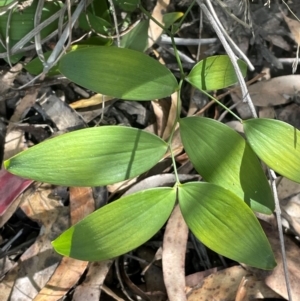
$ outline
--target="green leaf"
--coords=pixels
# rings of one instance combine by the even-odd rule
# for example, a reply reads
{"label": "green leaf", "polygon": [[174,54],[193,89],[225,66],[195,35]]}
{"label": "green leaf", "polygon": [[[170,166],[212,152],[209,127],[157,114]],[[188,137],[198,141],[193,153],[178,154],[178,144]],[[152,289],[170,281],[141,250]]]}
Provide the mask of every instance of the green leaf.
{"label": "green leaf", "polygon": [[[14,11],[11,16],[9,32],[10,42],[10,46],[12,46],[21,39],[32,30],[34,29],[34,17],[38,2],[39,1],[35,0],[32,5],[26,8],[21,12],[17,10]],[[60,5],[56,2],[45,2],[42,12],[41,21],[44,21],[60,9]],[[6,37],[6,33],[7,21],[10,14],[7,13],[0,16],[0,33],[2,37]],[[56,20],[51,23],[47,26],[41,31],[41,37],[44,38],[52,32],[57,29],[58,25],[58,21]]]}
{"label": "green leaf", "polygon": [[25,178],[33,179],[39,181],[66,186],[100,186],[118,182],[127,179],[134,177],[146,171],[155,165],[162,157],[167,149],[167,144],[157,136],[151,134],[137,129],[118,126],[108,126],[104,127],[90,128],[69,133],[53,138],[35,146],[11,158],[4,163],[6,169],[10,172]]}
{"label": "green leaf", "polygon": [[200,182],[198,183],[187,183],[178,187],[178,197],[181,210],[186,223],[197,238],[214,251],[224,256],[251,266],[263,269],[273,269],[276,265],[275,259],[268,241],[261,227],[254,214],[246,204],[234,194],[227,190],[214,184]]}
{"label": "green leaf", "polygon": [[140,0],[113,0],[116,5],[118,6],[123,10],[128,12],[132,12],[136,9],[140,2]]}
{"label": "green leaf", "polygon": [[[44,68],[42,63],[38,57],[36,57],[26,65],[24,67],[28,72],[34,75],[38,75],[38,74],[42,73],[43,69]],[[52,67],[47,74],[47,76],[50,76],[59,75],[60,73],[57,65],[56,65]],[[44,53],[45,60],[47,60],[50,56],[52,53],[52,51],[49,51]]]}
{"label": "green leaf", "polygon": [[88,6],[88,11],[90,11],[95,15],[105,20],[110,23],[111,23],[111,19],[110,12],[107,1],[93,1],[89,7]]}
{"label": "green leaf", "polygon": [[168,28],[172,25],[179,19],[182,17],[183,17],[184,13],[180,12],[170,12],[172,13],[167,13],[163,15],[163,22],[165,27]]}
{"label": "green leaf", "polygon": [[272,193],[269,184],[258,159],[252,149],[240,135],[227,126],[217,121],[208,118],[196,117],[188,117],[180,120],[180,131],[183,144],[186,151],[193,165],[199,174],[207,181],[223,187],[231,191],[246,202],[253,210],[267,214],[271,214],[274,209],[274,203]]}
{"label": "green leaf", "polygon": [[[217,56],[211,56],[206,58],[195,65],[189,74],[185,79],[193,86],[200,90],[208,90],[206,91],[222,89],[234,84],[238,81],[232,63],[227,55],[219,55]],[[243,75],[246,76],[247,68],[246,63],[239,59],[237,62],[241,70]]]}
{"label": "green leaf", "polygon": [[[77,44],[72,45],[67,51],[68,52],[89,47],[104,45],[108,45],[107,46],[111,45],[112,40],[110,39],[106,39],[99,37],[91,37],[91,38],[81,41]],[[24,67],[28,72],[34,75],[39,75],[37,74],[43,73],[42,72],[44,68],[42,63],[38,57],[37,57],[24,66]],[[57,64],[51,68],[47,74],[47,76],[61,75],[60,74],[60,72]],[[44,56],[46,60],[49,58],[53,51],[49,51],[44,53]]]}
{"label": "green leaf", "polygon": [[277,120],[258,118],[260,119],[250,119],[243,122],[246,137],[250,145],[259,158],[267,164],[267,165],[280,174],[296,182],[300,182],[300,132],[294,127],[284,122]]}
{"label": "green leaf", "polygon": [[174,206],[176,198],[176,189],[172,188],[156,188],[139,192],[122,198],[96,211],[75,225],[70,228],[55,240],[52,244],[56,251],[60,254],[81,260],[92,261],[101,261],[121,255],[139,246],[148,240],[163,226],[170,214]]}
{"label": "green leaf", "polygon": [[113,47],[105,47],[99,46],[74,51],[63,56],[59,65],[60,70],[67,78],[80,85],[95,92],[123,99],[132,100],[149,100],[166,97],[170,95],[178,88],[178,84],[173,74],[164,66],[157,61],[142,53],[128,49]]}
{"label": "green leaf", "polygon": [[[87,31],[90,31],[92,27],[93,31],[94,30],[98,33],[105,35],[109,34],[109,30],[113,29],[112,28],[112,25],[107,21],[106,20],[94,15],[93,13],[89,12],[85,12],[81,14],[78,20],[79,22],[79,27]],[[89,24],[88,22],[89,19]]]}
{"label": "green leaf", "polygon": [[[36,0],[31,5],[20,12],[18,10],[14,10],[11,16],[9,24],[9,47],[11,48],[31,31],[34,29],[34,17],[37,6],[38,1]],[[56,2],[45,2],[44,6],[42,11],[41,22],[44,21],[60,9],[60,4]],[[1,15],[1,6],[0,9],[0,35],[5,42],[6,36],[6,30],[10,14],[7,12]],[[41,31],[41,38],[43,39],[51,33],[58,28],[58,21],[56,20],[51,23],[47,26]],[[11,63],[17,63],[23,56],[23,52],[10,56]],[[6,50],[0,42],[0,52],[6,52]],[[12,4],[14,2],[8,1]]]}
{"label": "green leaf", "polygon": [[142,52],[146,50],[148,46],[148,34],[149,20],[143,20],[125,35],[123,37],[121,41],[121,47],[131,49]]}

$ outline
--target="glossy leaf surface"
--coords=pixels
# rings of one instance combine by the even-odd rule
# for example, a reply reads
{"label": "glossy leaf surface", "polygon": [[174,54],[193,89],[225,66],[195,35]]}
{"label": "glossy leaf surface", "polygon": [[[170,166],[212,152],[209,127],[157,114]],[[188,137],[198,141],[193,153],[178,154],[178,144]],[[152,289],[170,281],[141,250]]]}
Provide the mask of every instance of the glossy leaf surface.
{"label": "glossy leaf surface", "polygon": [[180,206],[184,219],[195,236],[207,246],[216,252],[231,259],[245,263],[251,266],[263,269],[270,269],[274,268],[276,264],[272,250],[266,237],[260,225],[252,211],[244,202],[231,192],[214,184],[199,182],[197,183],[187,183],[178,187],[178,197]]}
{"label": "glossy leaf surface", "polygon": [[66,231],[52,243],[56,251],[61,254],[67,256],[82,260],[93,261],[99,261],[115,257],[123,254],[139,246],[148,240],[163,226],[170,214],[174,206],[176,198],[176,190],[173,188],[156,188],[139,192],[122,198],[96,211]]}
{"label": "glossy leaf surface", "polygon": [[[186,78],[189,83],[200,90],[206,90],[206,91],[222,89],[234,84],[237,82],[237,77],[232,64],[228,56],[226,55],[220,55],[216,56],[212,56],[208,57],[196,64]],[[243,75],[246,76],[247,68],[246,64],[241,60],[237,61]]]}
{"label": "glossy leaf surface", "polygon": [[67,54],[60,60],[59,68],[62,74],[72,81],[82,86],[95,92],[123,99],[132,100],[150,100],[165,97],[170,95],[177,89],[178,85],[174,76],[167,68],[145,54],[133,50],[114,47],[96,47],[81,49]]}
{"label": "glossy leaf surface", "polygon": [[4,163],[7,170],[12,173],[22,177],[59,185],[68,186],[100,186],[118,182],[138,175],[146,171],[156,164],[163,156],[167,148],[167,144],[157,136],[151,134],[137,129],[118,126],[109,126],[85,129],[69,133],[53,138],[35,146],[11,158]]}
{"label": "glossy leaf surface", "polygon": [[260,119],[250,119],[243,122],[245,134],[250,145],[260,159],[266,163],[267,165],[280,174],[296,182],[300,182],[300,132],[294,127],[284,122],[277,120],[258,118]]}
{"label": "glossy leaf surface", "polygon": [[208,182],[216,184],[225,188],[231,191],[246,202],[254,211],[271,214],[274,209],[274,205],[272,193],[266,177],[262,169],[259,161],[252,149],[240,135],[227,126],[217,121],[208,118],[196,117],[188,117],[180,120],[180,131],[183,144],[186,151],[193,165],[199,174]]}

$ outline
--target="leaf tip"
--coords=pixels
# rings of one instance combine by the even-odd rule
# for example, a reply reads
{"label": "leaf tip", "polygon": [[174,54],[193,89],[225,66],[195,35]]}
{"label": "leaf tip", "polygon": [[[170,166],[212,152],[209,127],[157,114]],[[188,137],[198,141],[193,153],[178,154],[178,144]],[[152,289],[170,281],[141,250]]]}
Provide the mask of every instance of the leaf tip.
{"label": "leaf tip", "polygon": [[5,169],[8,170],[9,170],[9,168],[11,164],[11,160],[9,158],[7,161],[6,159],[3,163]]}

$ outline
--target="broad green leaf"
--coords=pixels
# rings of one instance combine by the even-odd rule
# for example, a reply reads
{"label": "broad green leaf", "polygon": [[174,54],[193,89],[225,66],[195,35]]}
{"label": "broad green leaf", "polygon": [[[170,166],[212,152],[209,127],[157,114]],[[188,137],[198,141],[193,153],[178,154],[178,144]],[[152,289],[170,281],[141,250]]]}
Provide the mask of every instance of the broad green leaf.
{"label": "broad green leaf", "polygon": [[[238,81],[232,63],[227,55],[219,55],[217,56],[211,56],[206,58],[195,65],[189,74],[185,79],[193,86],[200,90],[206,90],[206,91],[222,89],[234,84]],[[246,76],[247,68],[246,63],[241,60],[237,60],[238,64],[241,70],[243,75]]]}
{"label": "broad green leaf", "polygon": [[137,129],[118,126],[108,126],[104,127],[90,128],[72,132],[50,139],[27,150],[4,162],[5,167],[9,172],[22,177],[59,185],[68,186],[100,186],[118,182],[127,179],[134,177],[146,171],[155,165],[162,157],[167,149],[167,144],[157,136],[151,134]]}
{"label": "broad green leaf", "polygon": [[176,198],[176,189],[172,188],[156,188],[139,192],[122,198],[96,211],[75,225],[70,228],[55,240],[52,244],[56,251],[60,254],[81,260],[92,261],[101,261],[121,255],[139,246],[148,240],[163,226],[170,214],[174,206]]}
{"label": "broad green leaf", "polygon": [[163,22],[165,27],[168,28],[172,25],[179,19],[182,17],[183,17],[184,13],[180,12],[170,12],[172,13],[167,13],[163,15]]}
{"label": "broad green leaf", "polygon": [[271,214],[274,209],[274,202],[270,187],[257,157],[245,140],[236,132],[227,126],[217,121],[208,118],[196,117],[188,117],[180,120],[180,128],[181,138],[185,149],[193,165],[200,175],[208,182],[216,184],[225,188],[231,191],[246,202],[253,210],[267,214]]}
{"label": "broad green leaf", "polygon": [[146,50],[148,46],[148,34],[149,20],[143,20],[125,35],[123,37],[121,41],[121,47],[136,50],[142,52]]}
{"label": "broad green leaf", "polygon": [[183,216],[187,224],[196,237],[207,246],[216,252],[231,259],[242,262],[251,266],[263,269],[273,269],[276,265],[275,259],[268,241],[260,225],[252,211],[244,202],[231,192],[214,184],[200,182],[196,183],[187,183],[178,187],[178,199]]}
{"label": "broad green leaf", "polygon": [[258,118],[260,119],[250,119],[243,122],[246,137],[251,147],[261,160],[274,170],[285,177],[290,179],[296,182],[300,182],[300,132],[294,127],[284,122],[277,120]]}
{"label": "broad green leaf", "polygon": [[[111,45],[112,40],[110,39],[106,39],[99,37],[92,37],[88,39],[81,41],[77,44],[72,45],[67,51],[68,52],[89,47],[104,45],[108,45],[107,46]],[[42,63],[38,57],[37,57],[24,66],[24,67],[28,72],[34,75],[39,75],[37,74],[43,73],[42,72],[44,68]],[[60,74],[60,72],[57,64],[51,68],[47,74],[47,76],[61,75]],[[46,60],[49,58],[53,51],[49,51],[44,53],[44,56]]]}
{"label": "broad green leaf", "polygon": [[145,54],[132,50],[122,48],[97,46],[89,48],[76,50],[63,56],[59,65],[60,70],[67,78],[80,85],[95,92],[123,99],[132,100],[150,100],[165,97],[170,95],[178,88],[178,84],[173,74],[167,68]]}

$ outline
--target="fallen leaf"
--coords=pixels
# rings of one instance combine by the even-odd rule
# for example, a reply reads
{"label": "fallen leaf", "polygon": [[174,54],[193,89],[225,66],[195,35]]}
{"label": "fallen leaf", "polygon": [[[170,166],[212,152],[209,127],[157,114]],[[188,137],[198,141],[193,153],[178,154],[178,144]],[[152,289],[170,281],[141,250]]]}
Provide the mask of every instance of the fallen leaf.
{"label": "fallen leaf", "polygon": [[[47,283],[41,290],[35,298],[34,301],[57,301],[67,293],[78,281],[84,272],[89,262],[72,259],[74,258],[63,257],[57,268]],[[94,211],[94,202],[91,188],[77,187],[70,187],[70,199],[71,221],[72,225],[78,222],[83,218],[90,213]]]}
{"label": "fallen leaf", "polygon": [[207,301],[205,300],[222,301],[224,300],[229,301],[235,301],[238,290],[243,278],[248,282],[243,281],[244,285],[245,293],[243,293],[243,301],[251,301],[255,299],[274,298],[280,297],[276,293],[265,285],[263,281],[258,279],[246,270],[240,266],[234,266],[212,274],[204,279],[192,292],[188,294],[188,301]]}
{"label": "fallen leaf", "polygon": [[[284,75],[286,76],[281,76],[265,81],[258,82],[248,87],[249,93],[253,102],[255,106],[264,107],[273,106],[285,104],[291,102],[291,98],[296,95],[299,90],[300,92],[300,75]],[[233,98],[234,102],[242,101],[242,94],[240,89],[234,89],[231,94]]]}
{"label": "fallen leaf", "polygon": [[291,32],[294,39],[297,44],[300,44],[300,22],[297,20],[292,19],[288,17],[282,12],[282,15]]}
{"label": "fallen leaf", "polygon": [[167,224],[166,229],[164,234],[162,259],[164,280],[169,300],[172,301],[183,301],[187,300],[185,292],[185,256],[187,243],[188,233],[188,228],[185,222],[181,213],[179,205],[176,205]]}
{"label": "fallen leaf", "polygon": [[75,288],[72,301],[83,301],[81,300],[89,301],[100,300],[101,293],[102,289],[101,289],[103,285],[108,272],[114,260],[108,260],[100,262],[94,262],[90,263],[88,267],[88,271],[84,281]]}
{"label": "fallen leaf", "polygon": [[105,103],[108,101],[113,99],[113,97],[108,96],[100,94],[96,94],[87,99],[81,99],[70,104],[70,107],[74,109],[84,108],[97,105],[100,104]]}
{"label": "fallen leaf", "polygon": [[[170,0],[157,0],[155,7],[152,13],[152,17],[158,22],[163,25],[163,14],[165,13],[170,2]],[[148,36],[148,48],[152,47],[152,46],[160,36],[164,30],[153,21],[151,19],[149,23]]]}
{"label": "fallen leaf", "polygon": [[[277,264],[277,266],[271,271],[264,271],[252,268],[247,267],[250,271],[254,273],[259,279],[264,280],[267,285],[278,294],[283,298],[288,299],[285,279],[283,269],[280,244],[278,236],[278,230],[265,222],[261,222],[263,228],[268,238],[273,250]],[[300,280],[299,272],[300,266],[299,247],[289,236],[285,235],[284,238],[285,241],[286,257],[290,281],[293,301],[300,301],[300,288],[299,284]]]}

